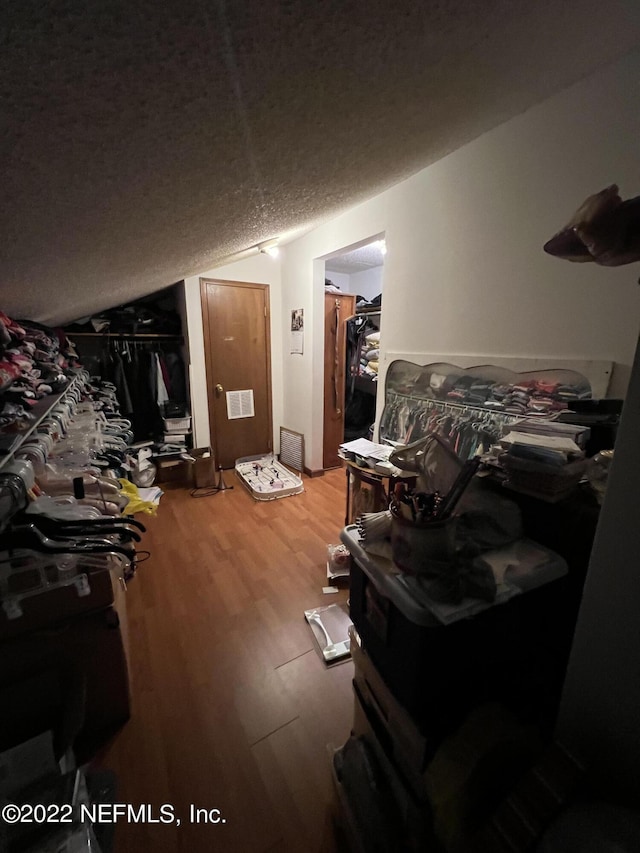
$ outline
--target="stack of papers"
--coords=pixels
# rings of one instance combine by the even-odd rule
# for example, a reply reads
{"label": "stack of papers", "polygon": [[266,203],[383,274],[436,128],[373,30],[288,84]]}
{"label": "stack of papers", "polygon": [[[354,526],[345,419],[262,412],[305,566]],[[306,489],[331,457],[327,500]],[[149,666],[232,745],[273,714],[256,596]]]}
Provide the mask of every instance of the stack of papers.
{"label": "stack of papers", "polygon": [[515,423],[512,428],[515,432],[573,439],[580,448],[584,449],[590,436],[590,431],[589,427],[557,421],[541,420],[536,420],[527,419]]}
{"label": "stack of papers", "polygon": [[532,434],[513,431],[500,440],[500,444],[513,456],[539,461],[546,464],[562,466],[575,459],[583,456],[582,450],[572,438],[566,437]]}
{"label": "stack of papers", "polygon": [[367,439],[361,438],[352,441],[343,443],[339,447],[339,452],[344,458],[372,468],[378,463],[387,461],[393,449],[391,446],[379,444],[370,441]]}

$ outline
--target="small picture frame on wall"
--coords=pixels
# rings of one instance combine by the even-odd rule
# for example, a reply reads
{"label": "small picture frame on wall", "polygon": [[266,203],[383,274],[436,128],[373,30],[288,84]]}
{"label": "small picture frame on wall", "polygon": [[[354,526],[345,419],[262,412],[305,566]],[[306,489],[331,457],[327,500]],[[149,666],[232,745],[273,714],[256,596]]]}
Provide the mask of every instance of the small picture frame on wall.
{"label": "small picture frame on wall", "polygon": [[303,354],[304,348],[304,309],[300,308],[291,310],[291,347],[290,352],[293,354]]}

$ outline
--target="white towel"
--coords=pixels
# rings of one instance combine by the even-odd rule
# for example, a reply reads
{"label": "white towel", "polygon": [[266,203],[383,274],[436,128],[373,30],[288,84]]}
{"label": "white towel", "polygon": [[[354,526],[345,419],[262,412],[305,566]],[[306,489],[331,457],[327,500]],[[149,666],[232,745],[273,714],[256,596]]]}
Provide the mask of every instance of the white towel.
{"label": "white towel", "polygon": [[163,376],[160,361],[157,352],[155,355],[156,365],[157,387],[157,402],[159,406],[169,401],[169,397]]}

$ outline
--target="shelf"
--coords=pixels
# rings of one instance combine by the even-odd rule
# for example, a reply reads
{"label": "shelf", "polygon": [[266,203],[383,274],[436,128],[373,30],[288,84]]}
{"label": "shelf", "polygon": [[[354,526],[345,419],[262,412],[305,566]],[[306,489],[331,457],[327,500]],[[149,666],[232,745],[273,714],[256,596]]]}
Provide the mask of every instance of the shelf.
{"label": "shelf", "polygon": [[190,459],[185,459],[184,455],[191,455],[191,448],[186,448],[183,450],[158,454],[154,454],[149,458],[161,468],[163,463],[167,462],[172,463],[181,463],[190,465],[193,464]]}

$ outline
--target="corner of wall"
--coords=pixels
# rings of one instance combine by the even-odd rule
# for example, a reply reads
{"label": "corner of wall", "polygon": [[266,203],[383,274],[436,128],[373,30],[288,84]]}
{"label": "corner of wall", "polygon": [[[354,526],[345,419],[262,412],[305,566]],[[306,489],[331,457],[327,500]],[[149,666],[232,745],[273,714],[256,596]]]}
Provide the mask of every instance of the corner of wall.
{"label": "corner of wall", "polygon": [[194,447],[208,447],[210,443],[210,436],[204,348],[204,339],[199,276],[185,278],[184,285],[186,323],[186,336],[188,340],[188,373],[190,393]]}

